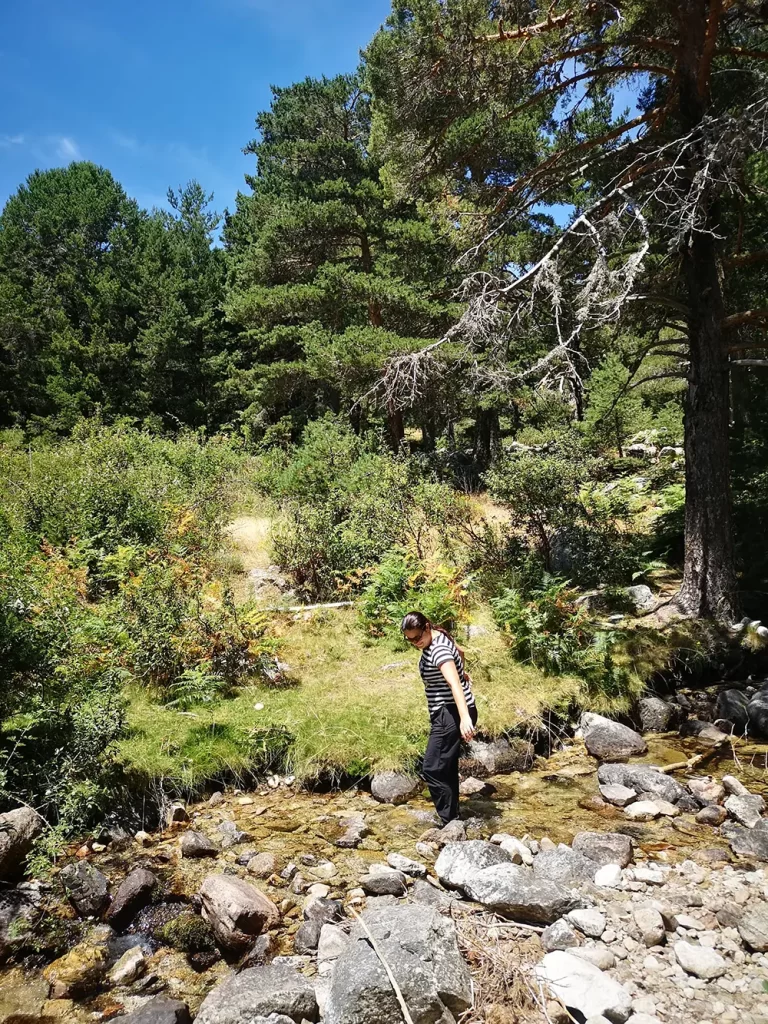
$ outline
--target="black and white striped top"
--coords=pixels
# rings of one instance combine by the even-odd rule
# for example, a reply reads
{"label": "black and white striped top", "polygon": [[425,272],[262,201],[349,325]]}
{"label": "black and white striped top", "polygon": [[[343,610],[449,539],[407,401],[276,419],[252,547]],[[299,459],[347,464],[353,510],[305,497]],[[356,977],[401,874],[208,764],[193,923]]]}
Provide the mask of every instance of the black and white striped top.
{"label": "black and white striped top", "polygon": [[419,663],[419,671],[424,683],[429,713],[432,717],[443,705],[456,703],[451,689],[441,671],[441,666],[453,659],[463,687],[464,695],[468,706],[473,706],[475,702],[469,682],[465,678],[461,655],[452,639],[434,629],[432,642],[423,650]]}

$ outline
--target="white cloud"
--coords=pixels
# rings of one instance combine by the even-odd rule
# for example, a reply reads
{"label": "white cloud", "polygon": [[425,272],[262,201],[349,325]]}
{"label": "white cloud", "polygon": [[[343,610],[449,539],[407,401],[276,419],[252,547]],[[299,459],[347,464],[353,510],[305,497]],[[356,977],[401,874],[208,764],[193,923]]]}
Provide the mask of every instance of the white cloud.
{"label": "white cloud", "polygon": [[23,145],[25,142],[25,137],[20,134],[11,136],[9,135],[0,135],[0,146],[6,148],[18,145]]}
{"label": "white cloud", "polygon": [[59,136],[55,138],[56,150],[56,154],[60,159],[68,161],[77,160],[82,158],[80,150],[77,144],[72,138],[65,136]]}
{"label": "white cloud", "polygon": [[112,131],[111,136],[113,143],[122,148],[130,150],[136,150],[139,148],[139,144],[136,138],[128,136],[116,131]]}

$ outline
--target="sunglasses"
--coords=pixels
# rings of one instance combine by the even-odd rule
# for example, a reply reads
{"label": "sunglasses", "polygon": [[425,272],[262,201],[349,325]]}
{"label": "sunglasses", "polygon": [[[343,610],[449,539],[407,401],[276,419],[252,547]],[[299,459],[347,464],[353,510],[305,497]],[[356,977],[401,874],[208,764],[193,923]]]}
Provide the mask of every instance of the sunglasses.
{"label": "sunglasses", "polygon": [[423,630],[415,636],[409,636],[405,633],[403,633],[404,639],[408,642],[412,644],[418,643],[422,638],[424,634],[425,630]]}

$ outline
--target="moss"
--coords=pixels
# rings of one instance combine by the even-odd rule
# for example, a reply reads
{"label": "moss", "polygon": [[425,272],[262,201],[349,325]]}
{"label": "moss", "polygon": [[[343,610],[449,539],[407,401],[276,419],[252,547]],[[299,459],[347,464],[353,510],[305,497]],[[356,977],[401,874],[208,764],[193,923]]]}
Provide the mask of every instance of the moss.
{"label": "moss", "polygon": [[210,927],[204,920],[191,912],[185,912],[164,925],[157,933],[157,938],[166,945],[186,954],[202,953],[215,951],[216,947]]}

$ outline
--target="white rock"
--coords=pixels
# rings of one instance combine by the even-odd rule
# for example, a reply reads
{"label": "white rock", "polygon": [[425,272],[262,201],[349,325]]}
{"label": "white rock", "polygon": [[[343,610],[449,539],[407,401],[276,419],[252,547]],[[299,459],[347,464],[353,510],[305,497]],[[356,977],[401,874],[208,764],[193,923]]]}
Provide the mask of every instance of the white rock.
{"label": "white rock", "polygon": [[661,914],[652,907],[640,906],[634,910],[634,921],[641,933],[644,944],[648,947],[660,945],[663,941],[665,933],[664,922]]}
{"label": "white rock", "polygon": [[657,1017],[646,1013],[634,1013],[627,1022],[627,1024],[662,1024]]}
{"label": "white rock", "polygon": [[621,884],[622,878],[622,868],[617,864],[608,864],[598,869],[595,875],[594,882],[596,886],[607,888],[615,888]]}
{"label": "white rock", "polygon": [[307,895],[312,899],[326,898],[330,893],[330,886],[324,883],[315,883],[308,888]]}
{"label": "white rock", "polygon": [[654,867],[637,866],[632,869],[635,881],[642,882],[649,885],[663,885],[665,880],[665,875],[661,869]]}
{"label": "white rock", "polygon": [[603,913],[594,909],[581,909],[572,911],[567,915],[568,919],[576,928],[589,937],[594,938],[600,938],[605,930],[606,926],[606,919]]}
{"label": "white rock", "polygon": [[110,973],[109,978],[113,985],[117,986],[130,984],[142,974],[146,966],[146,960],[140,947],[136,946],[126,951],[114,965]]}
{"label": "white rock", "polygon": [[680,815],[681,811],[677,806],[667,801],[657,799],[653,801],[660,815],[670,817],[676,817]]}
{"label": "white rock", "polygon": [[592,945],[579,947],[569,950],[575,955],[589,962],[601,970],[607,970],[612,969],[615,965],[615,957],[613,953],[603,942]]}
{"label": "white rock", "polygon": [[393,852],[388,854],[387,860],[390,867],[412,877],[425,877],[427,873],[426,865],[420,862],[413,860],[398,853]]}
{"label": "white rock", "polygon": [[643,822],[652,820],[660,816],[660,812],[655,802],[647,800],[643,800],[631,804],[624,809],[624,813],[630,820]]}
{"label": "white rock", "polygon": [[592,964],[568,952],[556,951],[546,955],[535,970],[535,975],[567,1008],[578,1011],[586,1018],[603,1015],[616,1024],[623,1024],[631,1016],[631,996],[623,986]]}
{"label": "white rock", "polygon": [[730,816],[745,827],[752,829],[760,820],[765,807],[764,798],[758,795],[738,795],[732,794],[725,801],[724,805]]}
{"label": "white rock", "polygon": [[513,863],[531,866],[534,860],[533,854],[527,846],[515,837],[511,836],[507,836],[498,844],[502,850],[510,854]]}
{"label": "white rock", "polygon": [[635,790],[620,784],[606,784],[599,786],[600,793],[604,800],[611,804],[620,807],[624,807],[636,800],[637,794]]}
{"label": "white rock", "polygon": [[318,964],[336,960],[346,946],[349,940],[348,935],[337,925],[326,923],[322,928],[318,944],[317,956]]}
{"label": "white rock", "polygon": [[735,777],[730,775],[725,775],[722,780],[723,787],[728,794],[739,796],[747,796],[751,795],[746,787]]}
{"label": "white rock", "polygon": [[707,980],[721,977],[727,971],[727,963],[716,951],[710,948],[694,945],[685,941],[678,941],[674,947],[674,952],[678,962],[686,972],[700,978]]}

